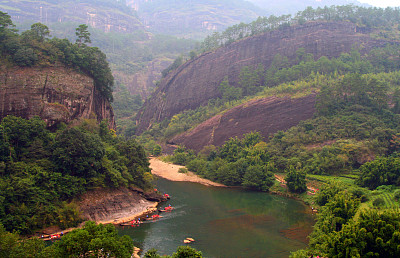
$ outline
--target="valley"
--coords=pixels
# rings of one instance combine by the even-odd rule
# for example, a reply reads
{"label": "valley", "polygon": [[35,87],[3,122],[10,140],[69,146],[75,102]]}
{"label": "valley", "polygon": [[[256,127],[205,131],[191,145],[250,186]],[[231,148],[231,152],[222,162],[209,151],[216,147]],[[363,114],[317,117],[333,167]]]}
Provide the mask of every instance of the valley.
{"label": "valley", "polygon": [[[179,0],[167,2],[163,0],[143,1],[98,0],[70,1],[46,0],[38,2],[10,0],[0,6],[0,239],[0,256],[5,257],[67,257],[71,256],[130,257],[134,253],[143,257],[283,257],[399,256],[400,217],[397,211],[400,206],[400,8],[372,8],[359,2],[335,1],[338,5],[324,6],[324,1],[282,1],[279,8],[294,7],[284,14],[266,8],[262,1],[191,1],[188,5]],[[40,234],[68,231],[46,246]],[[298,7],[308,3],[314,7]],[[279,3],[271,2],[271,9]]]}

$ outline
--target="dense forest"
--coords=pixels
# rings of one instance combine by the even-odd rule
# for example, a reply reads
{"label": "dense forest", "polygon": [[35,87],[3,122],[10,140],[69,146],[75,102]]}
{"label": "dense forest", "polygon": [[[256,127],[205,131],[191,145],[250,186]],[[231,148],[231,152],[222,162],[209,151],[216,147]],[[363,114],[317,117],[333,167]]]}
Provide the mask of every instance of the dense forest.
{"label": "dense forest", "polygon": [[29,120],[11,116],[7,116],[1,121],[0,128],[1,145],[0,154],[0,192],[1,200],[0,221],[8,231],[17,230],[22,234],[31,234],[35,230],[51,225],[57,225],[62,228],[74,226],[82,220],[75,204],[71,200],[75,197],[91,189],[107,187],[111,188],[126,187],[132,185],[146,189],[150,187],[152,178],[147,157],[142,147],[133,140],[126,141],[116,136],[114,132],[110,131],[104,121],[99,126],[95,120],[85,120],[77,127],[70,128],[63,126],[53,133],[46,129],[44,121],[37,117]]}

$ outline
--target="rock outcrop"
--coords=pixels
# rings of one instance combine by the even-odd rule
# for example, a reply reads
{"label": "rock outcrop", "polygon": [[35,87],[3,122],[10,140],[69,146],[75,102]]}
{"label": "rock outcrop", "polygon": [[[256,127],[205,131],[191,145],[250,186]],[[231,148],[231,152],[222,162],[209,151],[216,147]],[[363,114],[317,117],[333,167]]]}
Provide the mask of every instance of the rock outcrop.
{"label": "rock outcrop", "polygon": [[62,66],[55,67],[33,68],[10,67],[0,66],[0,119],[8,115],[12,115],[28,119],[34,116],[39,116],[46,121],[48,127],[54,126],[61,122],[70,123],[83,118],[96,118],[99,120],[108,120],[110,128],[115,128],[114,114],[110,104],[95,88],[92,78],[69,68]]}
{"label": "rock outcrop", "polygon": [[312,118],[315,112],[315,94],[304,97],[293,99],[288,97],[282,98],[272,97],[254,100],[233,108],[202,123],[192,130],[184,133],[175,137],[171,141],[172,144],[183,145],[193,150],[200,151],[204,146],[211,145],[220,146],[230,138],[236,136],[240,138],[246,133],[253,131],[258,131],[267,140],[273,134],[281,130],[285,131],[291,127],[297,125],[300,121]]}
{"label": "rock outcrop", "polygon": [[[99,189],[87,192],[81,196],[78,205],[83,217],[88,220],[91,220],[99,222],[120,222],[126,218],[132,218],[144,212],[151,207],[155,207],[156,202],[166,201],[166,199],[159,195],[154,193],[150,194],[143,193],[143,191],[139,189],[123,188],[117,189]],[[154,195],[156,196],[153,198],[148,197]]]}
{"label": "rock outcrop", "polygon": [[325,56],[330,58],[339,56],[342,52],[349,52],[354,45],[362,46],[362,52],[367,51],[374,47],[384,46],[388,41],[373,39],[369,35],[358,32],[356,24],[345,22],[310,22],[303,25],[292,26],[241,40],[230,45],[202,55],[184,64],[164,78],[159,87],[146,102],[144,106],[137,116],[138,128],[137,132],[140,133],[149,128],[153,122],[160,122],[184,110],[191,109],[207,104],[209,100],[221,96],[218,87],[226,75],[231,85],[239,87],[239,74],[243,66],[254,66],[261,64],[268,69],[276,53],[286,56],[291,60],[295,59],[297,49],[304,48],[307,53],[312,53],[316,59]]}

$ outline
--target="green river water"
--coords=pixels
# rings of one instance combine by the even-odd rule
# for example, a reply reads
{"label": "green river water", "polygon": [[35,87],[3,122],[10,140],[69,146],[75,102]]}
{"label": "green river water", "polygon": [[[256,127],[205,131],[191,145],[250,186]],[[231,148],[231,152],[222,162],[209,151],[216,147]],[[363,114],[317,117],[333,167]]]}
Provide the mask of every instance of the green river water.
{"label": "green river water", "polygon": [[136,227],[122,227],[118,229],[120,234],[129,235],[134,241],[136,246],[140,247],[144,252],[152,248],[158,249],[161,255],[167,254],[171,255],[180,245],[184,245],[183,240],[189,236],[197,241],[189,245],[201,251],[205,257],[288,257],[291,251],[306,247],[307,241],[307,235],[311,232],[314,218],[310,213],[310,208],[298,201],[267,193],[253,192],[232,188],[209,187],[194,183],[168,181],[164,179],[158,179],[156,184],[159,191],[171,195],[171,200],[159,206],[164,207],[170,204],[175,208],[172,212],[160,214],[164,217],[155,222],[148,222]]}

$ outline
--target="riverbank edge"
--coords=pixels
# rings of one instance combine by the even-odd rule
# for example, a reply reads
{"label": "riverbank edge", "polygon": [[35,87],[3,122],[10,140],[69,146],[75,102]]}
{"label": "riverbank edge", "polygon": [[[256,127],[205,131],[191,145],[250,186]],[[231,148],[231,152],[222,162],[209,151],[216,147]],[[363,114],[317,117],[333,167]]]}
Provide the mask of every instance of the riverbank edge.
{"label": "riverbank edge", "polygon": [[[174,171],[175,176],[182,174],[178,172],[179,168],[185,168],[185,166],[178,165],[164,161],[162,159],[154,157],[150,157],[150,163],[155,160],[164,163],[165,170],[169,170],[169,174],[163,173],[158,173],[158,171],[152,169],[152,174],[170,181],[181,182],[191,182],[198,183],[208,186],[210,186],[236,188],[236,187],[227,186],[207,179],[202,178],[196,174],[192,172],[187,172],[190,173],[187,177],[182,177],[178,180],[173,176],[171,176]],[[278,189],[274,190],[269,190],[268,193],[300,201],[306,206],[311,209],[308,210],[310,214],[315,213],[317,210],[312,207],[315,206],[306,199],[307,198],[302,198],[299,194],[291,193],[284,191],[279,191],[279,187],[285,187],[286,183],[282,175],[274,175],[276,181],[280,183],[281,185],[277,187]],[[316,191],[313,187],[308,186],[308,190],[310,194]],[[203,182],[208,181],[207,184]],[[237,187],[242,188],[241,185]]]}

